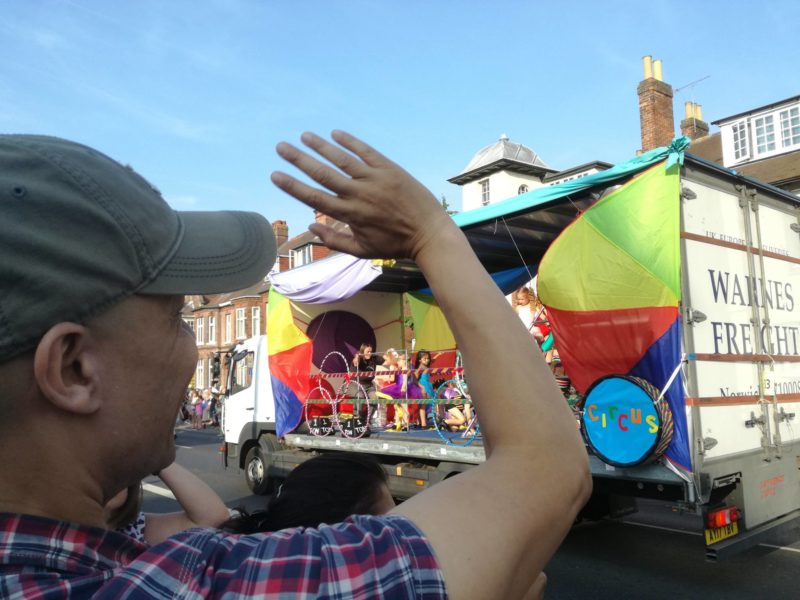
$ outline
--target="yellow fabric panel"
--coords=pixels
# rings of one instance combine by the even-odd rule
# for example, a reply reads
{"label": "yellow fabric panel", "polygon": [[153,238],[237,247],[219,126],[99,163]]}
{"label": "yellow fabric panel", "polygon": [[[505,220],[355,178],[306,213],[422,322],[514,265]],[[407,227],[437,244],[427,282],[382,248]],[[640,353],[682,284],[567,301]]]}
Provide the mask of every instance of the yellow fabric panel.
{"label": "yellow fabric panel", "polygon": [[414,324],[415,347],[435,350],[452,349],[456,347],[456,343],[452,333],[441,310],[433,297],[420,294],[408,293],[407,296]]}

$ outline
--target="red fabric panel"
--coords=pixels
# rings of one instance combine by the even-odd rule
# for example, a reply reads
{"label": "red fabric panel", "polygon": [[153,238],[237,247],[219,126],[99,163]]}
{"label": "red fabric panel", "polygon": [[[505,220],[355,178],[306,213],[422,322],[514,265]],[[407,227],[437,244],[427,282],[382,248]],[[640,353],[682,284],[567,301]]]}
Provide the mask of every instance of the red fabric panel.
{"label": "red fabric panel", "polygon": [[584,393],[594,381],[605,375],[626,374],[638,363],[653,343],[666,332],[678,316],[678,307],[649,307],[645,308],[577,312],[548,308],[548,315],[555,337],[555,344],[566,372],[579,392]]}

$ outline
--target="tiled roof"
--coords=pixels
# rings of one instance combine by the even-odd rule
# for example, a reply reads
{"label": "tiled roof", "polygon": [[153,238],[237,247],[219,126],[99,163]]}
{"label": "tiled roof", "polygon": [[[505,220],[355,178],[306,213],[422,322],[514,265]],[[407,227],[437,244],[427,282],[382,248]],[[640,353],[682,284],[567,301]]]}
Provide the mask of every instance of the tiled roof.
{"label": "tiled roof", "polygon": [[780,187],[787,183],[800,180],[800,150],[787,153],[734,167],[738,171],[744,175]]}
{"label": "tiled roof", "polygon": [[723,158],[722,153],[721,136],[719,132],[706,136],[692,141],[690,146],[687,152],[703,159],[722,164]]}
{"label": "tiled roof", "polygon": [[476,153],[468,164],[457,176],[447,180],[460,185],[501,170],[508,170],[536,175],[542,175],[555,171],[541,160],[538,154],[530,148],[522,144],[510,141],[504,133],[497,141],[483,148]]}

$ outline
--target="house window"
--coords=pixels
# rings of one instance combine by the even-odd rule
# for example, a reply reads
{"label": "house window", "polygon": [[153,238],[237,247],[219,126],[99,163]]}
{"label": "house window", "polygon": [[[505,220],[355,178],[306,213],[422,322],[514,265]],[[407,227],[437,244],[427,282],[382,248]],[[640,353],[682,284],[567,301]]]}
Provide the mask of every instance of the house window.
{"label": "house window", "polygon": [[800,107],[794,107],[780,112],[781,130],[782,143],[783,147],[787,147],[800,144]]}
{"label": "house window", "polygon": [[260,335],[260,307],[252,307],[252,334],[254,337]]}
{"label": "house window", "polygon": [[184,321],[193,332],[194,332],[195,328],[195,324],[194,319],[183,318]]}
{"label": "house window", "polygon": [[217,344],[216,325],[216,320],[215,316],[208,316],[208,343],[215,345]]}
{"label": "house window", "polygon": [[312,244],[308,244],[291,251],[292,267],[298,267],[312,262]]}
{"label": "house window", "polygon": [[768,115],[754,119],[756,146],[756,152],[759,154],[769,152],[775,150],[775,136],[773,120],[773,115]]}
{"label": "house window", "polygon": [[203,361],[201,358],[197,363],[196,369],[195,380],[195,388],[201,388],[205,386],[204,373],[203,365]]}
{"label": "house window", "polygon": [[749,146],[747,136],[747,126],[745,121],[740,121],[742,122],[735,123],[732,127],[734,151],[734,156],[736,160],[749,158]]}
{"label": "house window", "polygon": [[205,343],[205,319],[202,317],[198,317],[196,320],[196,329],[195,333],[197,345],[201,345]]}
{"label": "house window", "polygon": [[490,201],[490,195],[489,180],[487,179],[480,182],[481,190],[481,204],[484,206],[488,205]]}
{"label": "house window", "polygon": [[232,340],[232,315],[228,312],[225,316],[224,341],[226,343],[230,343]]}
{"label": "house window", "polygon": [[212,374],[213,366],[213,361],[209,358],[204,361],[206,365],[207,369],[207,376],[206,380],[210,388],[213,382],[213,372]]}
{"label": "house window", "polygon": [[518,191],[518,195],[520,195],[528,192],[529,190],[528,185],[524,184],[523,184],[519,186]]}
{"label": "house window", "polygon": [[245,308],[237,308],[236,311],[236,335],[237,339],[242,339],[246,337],[246,325]]}

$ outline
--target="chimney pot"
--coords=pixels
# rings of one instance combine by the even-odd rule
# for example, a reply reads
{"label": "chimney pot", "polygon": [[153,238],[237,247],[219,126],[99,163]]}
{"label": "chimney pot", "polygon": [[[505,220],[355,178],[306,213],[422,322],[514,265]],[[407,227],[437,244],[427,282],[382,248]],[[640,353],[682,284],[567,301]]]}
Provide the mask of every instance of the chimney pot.
{"label": "chimney pot", "polygon": [[681,121],[680,125],[681,133],[693,140],[707,136],[709,133],[709,125],[702,120],[702,110],[701,106],[693,102],[687,102],[687,114],[685,119]]}
{"label": "chimney pot", "polygon": [[647,55],[643,57],[644,79],[653,78],[652,59],[651,55]]}
{"label": "chimney pot", "polygon": [[659,81],[663,81],[662,63],[661,59],[658,59],[653,62],[653,75],[655,79]]}

